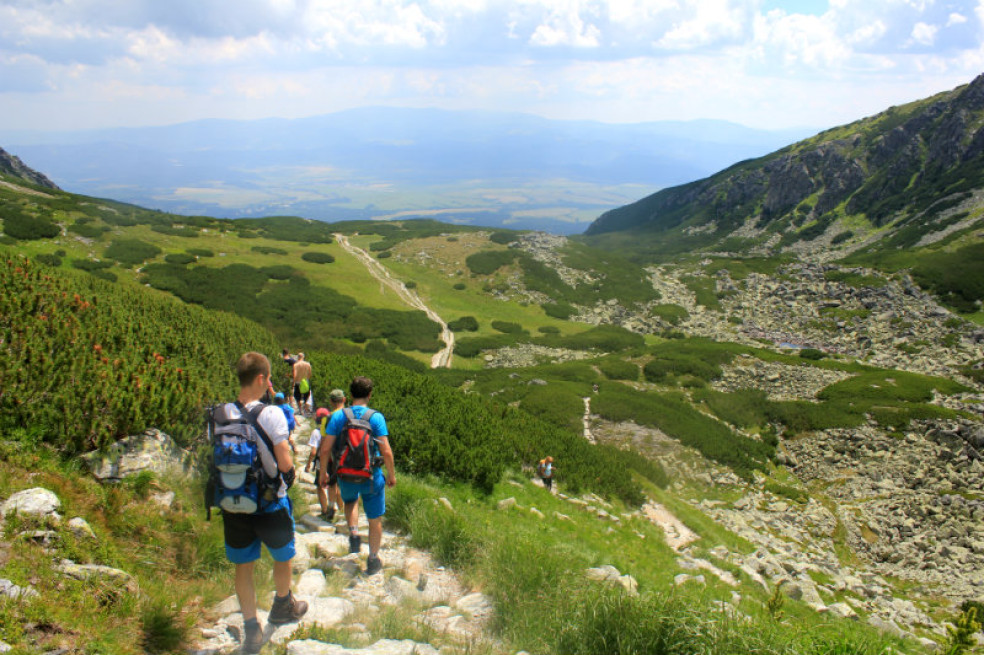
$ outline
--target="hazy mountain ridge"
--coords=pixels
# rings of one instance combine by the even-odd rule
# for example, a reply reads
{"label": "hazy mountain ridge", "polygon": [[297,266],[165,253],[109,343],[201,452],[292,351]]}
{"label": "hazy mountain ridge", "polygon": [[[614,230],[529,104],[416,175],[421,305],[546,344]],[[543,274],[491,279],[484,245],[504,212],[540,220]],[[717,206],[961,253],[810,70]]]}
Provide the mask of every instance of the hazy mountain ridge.
{"label": "hazy mountain ridge", "polygon": [[308,118],[247,121],[209,120],[170,126],[54,133],[0,131],[0,138],[36,167],[46,171],[65,188],[88,195],[108,197],[180,213],[235,217],[290,213],[323,220],[376,217],[400,211],[456,210],[462,213],[447,218],[471,223],[574,232],[604,209],[621,204],[641,191],[685,182],[786,143],[810,130],[764,131],[718,121],[668,122],[625,124],[553,120],[522,114],[424,109],[367,108]]}
{"label": "hazy mountain ridge", "polygon": [[589,237],[599,237],[599,243],[620,242],[620,232],[647,243],[658,255],[669,256],[696,250],[756,254],[830,251],[874,250],[900,245],[891,239],[907,227],[912,246],[923,236],[953,223],[947,209],[959,206],[967,212],[964,228],[979,220],[980,200],[975,196],[984,184],[984,75],[967,85],[825,132],[757,159],[739,163],[705,179],[665,190],[601,215],[585,232]]}

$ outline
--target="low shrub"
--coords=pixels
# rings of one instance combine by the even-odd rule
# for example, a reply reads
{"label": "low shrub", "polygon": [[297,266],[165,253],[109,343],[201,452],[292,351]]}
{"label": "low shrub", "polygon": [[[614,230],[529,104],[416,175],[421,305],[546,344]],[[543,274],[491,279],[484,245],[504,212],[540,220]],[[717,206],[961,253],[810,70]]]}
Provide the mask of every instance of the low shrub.
{"label": "low shrub", "polygon": [[39,254],[35,256],[35,260],[43,264],[54,267],[60,267],[62,262],[62,258],[54,254]]}
{"label": "low shrub", "polygon": [[598,362],[598,367],[606,377],[611,380],[625,380],[636,381],[639,377],[640,369],[637,364],[617,358],[608,358]]}
{"label": "low shrub", "polygon": [[522,326],[516,323],[508,322],[507,321],[493,320],[490,324],[493,329],[505,334],[520,334],[524,333]]}
{"label": "low shrub", "polygon": [[456,332],[468,331],[473,332],[477,331],[479,328],[479,324],[477,320],[474,316],[464,316],[448,323],[448,327],[452,330]]}
{"label": "low shrub", "polygon": [[276,255],[281,255],[285,256],[289,253],[287,251],[281,248],[269,246],[257,245],[259,246],[252,246],[251,251],[261,254]]}
{"label": "low shrub", "polygon": [[335,258],[331,254],[318,252],[306,252],[301,255],[302,260],[313,263],[320,264],[329,264],[334,262]]}
{"label": "low shrub", "polygon": [[159,255],[163,251],[155,245],[136,239],[114,239],[104,252],[104,257],[115,260],[123,266],[128,268],[139,265]]}
{"label": "low shrub", "polygon": [[3,219],[3,230],[5,235],[18,240],[34,240],[57,237],[62,233],[59,225],[46,216],[35,217],[25,213],[15,205],[8,203],[0,207],[0,215]]}
{"label": "low shrub", "polygon": [[544,311],[548,316],[562,320],[566,320],[577,313],[578,310],[572,305],[568,303],[560,302],[558,303],[545,303],[541,305]]}
{"label": "low shrub", "polygon": [[492,250],[490,251],[481,251],[470,255],[466,258],[465,263],[473,275],[488,275],[493,273],[502,267],[512,263],[516,258],[519,253],[514,250]]}
{"label": "low shrub", "polygon": [[187,265],[197,261],[197,258],[193,255],[186,253],[172,253],[165,255],[164,259],[168,264],[183,265]]}
{"label": "low shrub", "polygon": [[214,257],[215,253],[211,249],[203,248],[189,248],[185,251],[189,254],[198,257]]}
{"label": "low shrub", "polygon": [[453,285],[453,289],[458,291],[463,290],[466,288],[466,284],[462,282],[458,282]]}

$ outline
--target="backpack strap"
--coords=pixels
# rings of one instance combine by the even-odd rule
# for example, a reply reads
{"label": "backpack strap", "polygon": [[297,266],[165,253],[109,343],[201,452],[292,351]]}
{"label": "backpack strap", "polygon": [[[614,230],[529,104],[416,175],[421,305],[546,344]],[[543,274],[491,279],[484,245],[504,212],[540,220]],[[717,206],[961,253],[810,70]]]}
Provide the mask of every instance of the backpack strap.
{"label": "backpack strap", "polygon": [[[251,410],[247,410],[243,404],[237,400],[235,404],[242,414],[256,431],[265,444],[276,464],[276,458],[272,441],[266,432],[258,422],[258,418],[260,414],[268,405],[261,404]],[[277,473],[279,478],[281,473],[278,466]]]}

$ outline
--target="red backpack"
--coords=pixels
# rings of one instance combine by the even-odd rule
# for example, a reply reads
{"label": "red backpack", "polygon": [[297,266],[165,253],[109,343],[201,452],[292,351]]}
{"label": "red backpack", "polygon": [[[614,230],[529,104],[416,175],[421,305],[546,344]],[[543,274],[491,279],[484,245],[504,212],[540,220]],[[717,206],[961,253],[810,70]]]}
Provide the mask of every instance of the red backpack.
{"label": "red backpack", "polygon": [[337,474],[339,479],[351,483],[360,483],[373,479],[373,466],[380,464],[375,454],[375,437],[369,420],[376,411],[368,407],[360,418],[356,418],[351,408],[343,408],[346,421],[336,438],[334,450],[335,460],[337,464]]}

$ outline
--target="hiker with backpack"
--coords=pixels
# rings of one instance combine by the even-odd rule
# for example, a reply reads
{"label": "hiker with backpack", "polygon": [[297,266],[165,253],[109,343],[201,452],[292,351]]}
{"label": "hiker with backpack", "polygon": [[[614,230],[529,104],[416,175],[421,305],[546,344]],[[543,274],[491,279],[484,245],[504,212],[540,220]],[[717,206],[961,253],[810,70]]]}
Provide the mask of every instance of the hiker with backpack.
{"label": "hiker with backpack", "polygon": [[305,360],[305,354],[302,352],[297,354],[297,359],[292,368],[293,390],[293,395],[298,407],[298,411],[302,416],[307,415],[307,404],[310,396],[311,364]]}
{"label": "hiker with backpack", "polygon": [[236,401],[213,407],[210,413],[209,427],[213,448],[213,468],[207,491],[207,507],[219,506],[222,510],[226,556],[235,566],[235,588],[244,622],[242,653],[259,653],[263,643],[263,633],[257,617],[257,602],[254,578],[255,563],[261,553],[261,545],[265,545],[273,560],[275,595],[267,620],[275,625],[298,621],[306,612],[309,604],[295,598],[291,592],[292,560],[296,554],[291,501],[286,493],[296,478],[289,443],[285,414],[277,407],[263,404],[260,400],[268,387],[271,370],[269,359],[261,353],[247,352],[238,360],[235,369],[241,387]]}
{"label": "hiker with backpack", "polygon": [[296,444],[293,436],[293,432],[296,427],[296,421],[293,408],[287,402],[283,393],[277,392],[274,396],[274,402],[283,412],[287,421],[288,431],[288,439],[292,453],[296,453]]}
{"label": "hiker with backpack", "polygon": [[308,441],[308,445],[310,449],[309,457],[304,471],[309,472],[313,469],[315,473],[315,478],[314,482],[321,511],[320,518],[329,523],[333,521],[336,513],[336,507],[341,510],[342,506],[337,493],[337,479],[333,462],[329,462],[327,467],[328,477],[327,485],[322,485],[320,479],[320,446],[326,425],[331,413],[328,409],[322,407],[317,410],[315,416],[316,422]]}
{"label": "hiker with backpack", "polygon": [[[373,382],[369,377],[358,376],[350,383],[351,407],[340,409],[332,415],[326,427],[321,446],[320,479],[322,484],[327,484],[327,463],[330,455],[336,463],[339,488],[349,529],[349,553],[360,553],[362,539],[358,534],[358,501],[360,497],[369,523],[369,555],[365,574],[372,575],[382,570],[382,563],[378,555],[382,538],[382,517],[385,512],[385,488],[395,486],[396,480],[393,454],[388,439],[388,429],[382,413],[367,407],[373,390]],[[382,470],[383,465],[386,470],[385,477]]]}
{"label": "hiker with backpack", "polygon": [[554,473],[553,460],[552,456],[548,456],[538,462],[537,472],[547,490],[552,492],[552,485]]}

